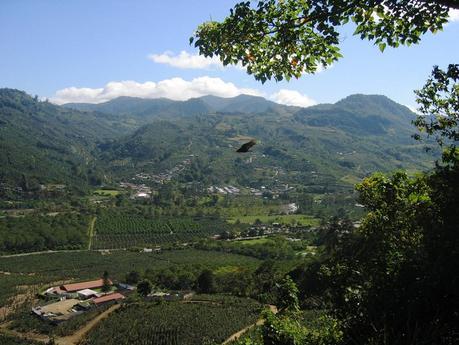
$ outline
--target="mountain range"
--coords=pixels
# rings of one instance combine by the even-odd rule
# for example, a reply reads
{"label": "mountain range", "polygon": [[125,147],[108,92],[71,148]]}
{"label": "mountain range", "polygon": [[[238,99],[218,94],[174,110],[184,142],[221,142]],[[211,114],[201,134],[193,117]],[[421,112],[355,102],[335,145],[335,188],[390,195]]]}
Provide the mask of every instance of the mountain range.
{"label": "mountain range", "polygon": [[[165,174],[175,181],[185,183],[250,185],[255,186],[281,184],[310,186],[310,191],[325,192],[339,188],[349,188],[361,178],[377,170],[387,171],[397,169],[422,170],[432,166],[433,153],[428,153],[410,136],[417,131],[411,123],[415,116],[408,108],[380,95],[352,95],[334,104],[323,104],[306,108],[284,106],[259,97],[243,95],[232,98],[208,96],[182,101],[120,97],[101,104],[72,103],[59,106],[33,98],[22,91],[11,89],[0,89],[0,163],[4,167],[0,174],[0,184],[32,190],[41,184],[62,183],[78,189],[84,189],[90,186],[142,177],[148,183]],[[249,154],[238,154],[234,152],[241,143],[252,138],[258,143]]]}

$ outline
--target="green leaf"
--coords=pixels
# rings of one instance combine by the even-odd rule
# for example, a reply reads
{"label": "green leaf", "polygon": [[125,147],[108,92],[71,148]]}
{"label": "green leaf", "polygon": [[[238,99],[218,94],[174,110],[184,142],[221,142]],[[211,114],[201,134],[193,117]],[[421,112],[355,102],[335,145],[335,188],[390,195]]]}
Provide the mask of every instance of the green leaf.
{"label": "green leaf", "polygon": [[379,45],[378,45],[381,52],[385,52],[384,51],[386,47],[386,43],[379,43]]}

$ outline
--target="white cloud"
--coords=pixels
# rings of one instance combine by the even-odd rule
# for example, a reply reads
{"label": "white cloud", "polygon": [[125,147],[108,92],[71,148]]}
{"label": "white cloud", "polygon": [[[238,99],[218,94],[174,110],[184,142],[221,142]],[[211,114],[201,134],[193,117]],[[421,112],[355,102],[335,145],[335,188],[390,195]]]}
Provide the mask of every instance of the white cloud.
{"label": "white cloud", "polygon": [[270,99],[277,103],[294,106],[307,107],[317,104],[317,102],[309,97],[294,90],[281,89],[277,92],[271,95]]}
{"label": "white cloud", "polygon": [[[74,103],[100,103],[108,101],[121,96],[127,96],[151,99],[164,97],[169,99],[182,101],[206,95],[213,95],[221,97],[234,97],[242,94],[246,94],[256,96],[264,96],[264,94],[258,90],[249,88],[241,88],[230,82],[226,82],[222,79],[203,76],[188,81],[178,77],[164,80],[157,82],[149,81],[142,83],[134,81],[113,81],[100,88],[87,88],[69,87],[57,91],[50,101],[57,104]],[[304,107],[315,105],[317,102],[306,95],[294,90],[281,89],[267,97],[271,100],[280,104]]]}
{"label": "white cloud", "polygon": [[134,81],[115,81],[107,83],[103,88],[85,88],[69,87],[64,89],[58,90],[50,100],[54,103],[59,104],[78,102],[87,103],[99,103],[108,101],[121,96],[127,96],[145,98],[158,98],[162,97],[177,100],[185,100],[206,95],[213,95],[223,97],[234,97],[241,94],[246,94],[258,96],[262,94],[258,90],[246,88],[240,88],[232,83],[223,81],[222,79],[204,76],[187,81],[179,77],[156,82],[149,81],[142,83]]}
{"label": "white cloud", "polygon": [[[167,51],[161,54],[150,54],[148,58],[156,63],[165,64],[178,68],[183,69],[219,69],[221,70],[231,68],[242,71],[246,71],[246,67],[244,67],[240,61],[234,65],[233,64],[224,66],[217,56],[211,58],[196,54],[191,54],[185,51],[182,51],[175,56],[173,52]],[[318,65],[315,73],[317,74],[333,67],[333,65],[325,67],[322,65]],[[310,74],[305,72],[303,75]]]}
{"label": "white cloud", "polygon": [[236,65],[230,65],[224,66],[223,64],[217,56],[211,57],[213,58],[203,56],[198,54],[191,54],[185,51],[181,51],[180,53],[175,56],[173,52],[167,51],[161,54],[150,54],[148,58],[156,63],[165,64],[178,68],[183,69],[215,69],[234,68],[240,70],[246,70],[239,61]]}
{"label": "white cloud", "polygon": [[207,57],[197,54],[191,54],[185,51],[181,51],[178,55],[174,55],[174,53],[170,52],[165,52],[161,54],[152,54],[148,56],[149,59],[157,63],[166,64],[175,67],[183,69],[208,69],[214,67],[223,68],[223,65],[217,56],[211,58]]}
{"label": "white cloud", "polygon": [[449,22],[454,22],[459,21],[459,10],[455,9],[450,9],[449,12]]}

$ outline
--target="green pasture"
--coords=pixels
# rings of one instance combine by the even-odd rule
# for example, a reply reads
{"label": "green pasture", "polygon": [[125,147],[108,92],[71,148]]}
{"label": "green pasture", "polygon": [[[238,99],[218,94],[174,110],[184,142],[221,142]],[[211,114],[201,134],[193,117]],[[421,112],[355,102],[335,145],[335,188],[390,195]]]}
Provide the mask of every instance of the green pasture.
{"label": "green pasture", "polygon": [[273,241],[268,238],[264,237],[265,238],[261,238],[242,240],[236,242],[240,244],[243,245],[252,245],[263,244]]}
{"label": "green pasture", "polygon": [[121,192],[117,190],[103,189],[98,189],[93,192],[94,195],[103,196],[107,196],[114,197],[121,193]]}

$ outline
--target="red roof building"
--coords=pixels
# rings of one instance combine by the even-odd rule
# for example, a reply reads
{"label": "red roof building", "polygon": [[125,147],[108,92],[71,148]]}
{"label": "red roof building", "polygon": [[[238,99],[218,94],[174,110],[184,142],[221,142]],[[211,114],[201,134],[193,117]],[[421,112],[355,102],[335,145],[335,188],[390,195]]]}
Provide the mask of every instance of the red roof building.
{"label": "red roof building", "polygon": [[119,293],[113,293],[111,294],[105,295],[97,298],[93,298],[92,300],[96,305],[100,305],[100,304],[112,301],[120,300],[125,298],[125,296]]}
{"label": "red roof building", "polygon": [[[92,281],[78,283],[68,284],[63,285],[59,288],[66,291],[67,292],[75,292],[80,290],[102,288],[104,284],[103,279],[100,279]],[[109,284],[112,285],[112,283],[109,279]]]}

